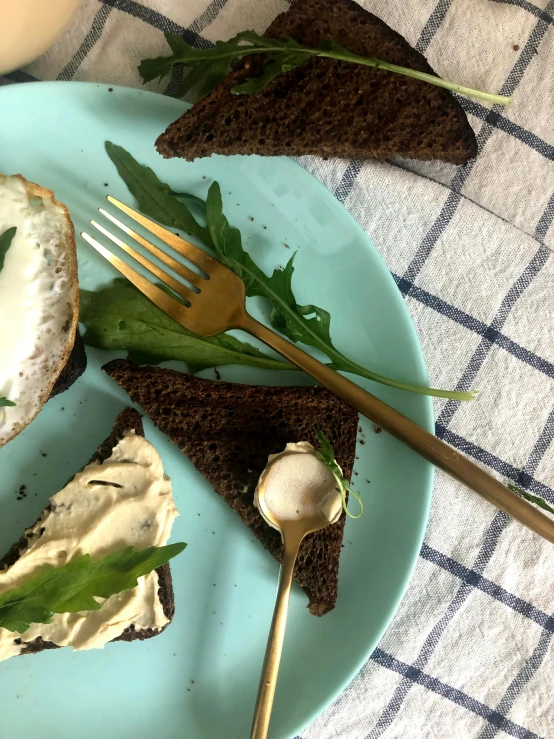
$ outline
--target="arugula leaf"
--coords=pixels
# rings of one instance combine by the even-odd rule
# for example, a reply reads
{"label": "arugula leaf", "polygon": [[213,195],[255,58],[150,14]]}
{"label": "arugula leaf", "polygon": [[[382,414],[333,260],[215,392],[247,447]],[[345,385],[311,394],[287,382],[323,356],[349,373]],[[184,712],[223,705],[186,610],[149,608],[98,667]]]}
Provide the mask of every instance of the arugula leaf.
{"label": "arugula leaf", "polygon": [[[250,47],[240,46],[244,36],[251,34],[258,36],[253,32],[245,31],[226,41],[217,41],[214,47],[209,49],[196,48],[186,43],[182,37],[176,34],[165,32],[164,36],[173,53],[166,57],[159,57],[152,59],[143,59],[137,68],[144,83],[167,76],[176,64],[185,64],[189,66],[206,65],[225,61],[229,66],[233,59],[249,54],[253,51]],[[262,49],[260,53],[265,53],[266,49]],[[220,74],[220,79],[227,73]]]}
{"label": "arugula leaf", "polygon": [[324,309],[314,305],[299,305],[296,301],[292,287],[295,254],[293,255],[283,270],[276,269],[269,277],[258,267],[243,247],[240,231],[230,225],[223,212],[221,193],[218,183],[214,181],[209,190],[205,206],[207,227],[200,226],[184,203],[171,195],[172,191],[167,184],[160,182],[151,169],[137,162],[130,154],[120,147],[107,142],[106,151],[118,168],[119,173],[137,199],[139,210],[166,224],[186,228],[177,221],[187,222],[204,244],[213,248],[219,258],[244,281],[248,297],[262,296],[271,304],[271,326],[295,343],[299,342],[318,349],[329,358],[334,369],[354,374],[388,386],[425,395],[470,401],[475,396],[474,392],[447,391],[412,385],[380,375],[350,360],[337,350],[332,342],[330,334],[330,313]]}
{"label": "arugula leaf", "polygon": [[[363,512],[363,502],[360,495],[352,489],[349,483],[344,477],[340,468],[335,459],[333,447],[320,429],[316,431],[320,448],[314,451],[315,456],[329,468],[335,478],[337,485],[337,489],[341,496],[343,509],[350,518],[359,518]],[[356,499],[360,509],[357,515],[352,515],[348,509],[346,498],[347,493]]]}
{"label": "arugula leaf", "polygon": [[235,44],[233,38],[227,42],[221,41],[217,42],[215,48],[208,50],[195,48],[186,43],[182,37],[177,34],[165,32],[164,36],[173,53],[168,57],[160,57],[142,60],[139,65],[138,70],[144,82],[160,79],[169,74],[175,64],[181,63],[184,58],[195,63],[218,61],[225,59],[232,60],[235,54]]}
{"label": "arugula leaf", "polygon": [[15,407],[16,405],[17,404],[4,397],[0,397],[0,408],[5,407]]}
{"label": "arugula leaf", "polygon": [[204,97],[223,79],[230,69],[233,58],[227,52],[232,49],[238,38],[238,36],[226,42],[218,41],[215,45],[216,57],[197,62],[196,66],[192,67],[175,92],[174,97],[181,98],[186,96],[191,90],[195,89],[195,94],[191,99],[198,100]]}
{"label": "arugula leaf", "polygon": [[137,579],[162,566],[185,549],[186,543],[177,543],[158,548],[152,547],[139,551],[130,546],[93,563],[89,554],[58,568],[51,568],[26,582],[18,588],[0,595],[0,627],[23,634],[32,623],[51,624],[54,613],[70,613],[101,609],[101,604],[95,598],[106,598],[137,586]]}
{"label": "arugula leaf", "polygon": [[190,59],[193,65],[179,86],[173,97],[185,97],[192,89],[196,89],[195,99],[200,99],[210,92],[228,72],[232,61],[236,56],[235,49],[241,38],[241,34],[227,41],[217,41],[214,48],[207,56],[204,49],[196,49],[188,45],[179,35],[166,33],[165,37],[173,53],[171,56],[143,60],[138,67],[140,75],[145,83],[165,76],[170,73],[175,64],[181,64],[183,58]]}
{"label": "arugula leaf", "polygon": [[378,374],[350,360],[336,349],[332,342],[330,334],[330,313],[324,309],[314,305],[299,305],[296,301],[292,287],[295,254],[293,254],[283,270],[275,269],[270,278],[261,270],[243,248],[240,232],[235,228],[231,227],[223,213],[220,187],[216,181],[210,187],[206,203],[206,212],[211,243],[220,259],[244,281],[248,297],[260,296],[267,299],[272,307],[271,326],[295,343],[302,343],[318,349],[329,358],[334,369],[355,374],[385,385],[421,394],[467,400],[474,398],[473,392],[446,391],[411,385]]}
{"label": "arugula leaf", "polygon": [[173,195],[173,191],[167,184],[160,181],[151,168],[138,164],[130,154],[123,148],[108,141],[105,144],[106,152],[112,161],[131,192],[140,204],[142,212],[159,221],[181,230],[205,243],[209,236],[206,228],[200,225],[193,216],[188,207]]}
{"label": "arugula leaf", "polygon": [[194,373],[209,367],[238,364],[256,367],[262,369],[297,370],[295,366],[287,362],[269,357],[254,347],[227,334],[222,334],[212,337],[200,337],[181,326],[157,307],[128,281],[124,279],[116,279],[111,285],[97,292],[81,291],[80,321],[86,325],[84,340],[86,344],[102,349],[127,351],[130,359],[138,363],[156,364],[168,360],[178,360],[186,362],[190,371]]}
{"label": "arugula leaf", "polygon": [[378,68],[409,77],[468,96],[478,98],[495,104],[510,105],[512,98],[504,96],[491,94],[452,83],[430,74],[386,62],[373,57],[364,57],[351,53],[331,39],[314,48],[303,46],[289,36],[283,41],[263,37],[250,29],[240,33],[228,41],[218,41],[213,49],[200,49],[190,46],[178,35],[166,33],[165,37],[173,53],[169,56],[143,60],[137,69],[145,83],[169,74],[175,65],[185,65],[191,69],[177,92],[181,98],[197,86],[199,99],[215,88],[228,72],[232,61],[253,55],[265,55],[262,74],[230,89],[232,94],[250,94],[258,92],[277,76],[291,70],[311,58],[329,58],[374,68]]}
{"label": "arugula leaf", "polygon": [[169,190],[169,194],[174,197],[178,199],[182,199],[186,201],[190,206],[195,207],[200,211],[200,215],[205,217],[205,208],[206,204],[203,199],[193,194],[184,192],[180,192],[172,190]]}
{"label": "arugula leaf", "polygon": [[[269,56],[260,76],[247,79],[244,83],[234,86],[230,91],[234,94],[254,94],[260,91],[275,78],[282,74],[294,69],[314,55],[311,51],[305,49],[289,36],[286,41],[280,43],[281,50]],[[256,45],[265,43],[264,39],[254,32],[248,31],[241,35],[242,40],[246,40]]]}
{"label": "arugula leaf", "polygon": [[8,250],[16,233],[17,230],[16,226],[8,229],[0,235],[0,272],[3,268],[5,258]]}
{"label": "arugula leaf", "polygon": [[508,483],[507,486],[510,490],[526,500],[551,513],[554,513],[554,507],[547,503],[543,498],[534,495],[526,491],[520,487],[512,483]]}

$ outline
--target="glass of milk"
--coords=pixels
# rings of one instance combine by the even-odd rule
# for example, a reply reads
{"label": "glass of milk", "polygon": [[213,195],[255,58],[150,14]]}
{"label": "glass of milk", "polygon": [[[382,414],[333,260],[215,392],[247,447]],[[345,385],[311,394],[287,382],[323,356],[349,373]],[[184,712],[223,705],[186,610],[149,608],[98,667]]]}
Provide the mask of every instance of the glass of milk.
{"label": "glass of milk", "polygon": [[63,32],[80,4],[80,0],[0,0],[0,74],[4,74],[28,64],[47,50]]}

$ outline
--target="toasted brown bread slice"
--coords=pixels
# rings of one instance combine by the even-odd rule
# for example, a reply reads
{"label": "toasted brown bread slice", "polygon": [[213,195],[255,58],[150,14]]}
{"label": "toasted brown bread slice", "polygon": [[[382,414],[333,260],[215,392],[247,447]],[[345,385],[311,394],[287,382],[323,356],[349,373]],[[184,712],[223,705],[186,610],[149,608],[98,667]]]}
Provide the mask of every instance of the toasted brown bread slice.
{"label": "toasted brown bread slice", "polygon": [[[266,523],[252,501],[258,479],[267,463],[268,455],[282,451],[287,443],[303,440],[317,444],[316,430],[320,429],[330,441],[346,477],[350,479],[354,462],[358,414],[322,387],[281,387],[253,386],[207,380],[167,369],[137,366],[125,360],[113,360],[103,369],[117,381],[184,453],[228,504],[245,522],[267,550],[278,560],[282,561],[282,545],[280,534]],[[295,579],[308,594],[310,612],[320,617],[335,607],[337,597],[339,560],[345,520],[343,515],[336,524],[305,538],[301,546],[295,569]]]}
{"label": "toasted brown bread slice", "polygon": [[[109,458],[114,448],[128,431],[134,431],[144,437],[142,421],[140,416],[134,409],[128,408],[122,412],[117,417],[111,434],[97,449],[90,462],[102,462]],[[159,587],[158,594],[166,617],[171,623],[175,608],[170,566],[167,564],[156,570],[159,578]],[[135,630],[134,625],[123,630],[122,634],[112,641],[126,641],[143,640],[155,636],[163,631],[168,624],[158,630],[150,629]],[[17,561],[28,545],[28,540],[24,534],[20,540],[13,545],[0,561],[0,570],[9,567]],[[60,648],[55,644],[39,637],[31,642],[27,643],[21,654],[33,654],[48,649]],[[42,513],[38,520],[42,517]]]}
{"label": "toasted brown bread slice", "polygon": [[[476,139],[462,108],[448,91],[423,82],[381,70],[329,59],[313,59],[278,77],[257,94],[233,95],[229,90],[246,78],[259,75],[264,61],[259,57],[250,57],[227,76],[218,87],[170,126],[157,140],[158,151],[165,157],[181,157],[190,160],[215,154],[249,154],[383,159],[396,156],[426,160],[437,159],[456,164],[465,163],[477,154]],[[267,38],[285,39],[289,35],[296,41],[312,48],[332,39],[352,53],[435,74],[423,55],[411,47],[402,36],[351,0],[298,0],[287,11],[278,16],[265,32]]]}

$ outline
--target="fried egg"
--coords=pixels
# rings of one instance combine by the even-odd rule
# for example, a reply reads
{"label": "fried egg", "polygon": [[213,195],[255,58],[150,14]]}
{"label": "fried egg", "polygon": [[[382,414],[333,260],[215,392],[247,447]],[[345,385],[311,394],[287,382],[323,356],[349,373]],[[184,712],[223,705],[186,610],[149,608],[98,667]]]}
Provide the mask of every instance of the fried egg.
{"label": "fried egg", "polygon": [[9,176],[0,175],[0,237],[12,228],[16,229],[6,251],[7,238],[0,252],[0,400],[0,448],[25,428],[45,404],[59,375],[66,363],[74,343],[78,320],[78,284],[74,229],[67,208],[55,200],[52,192],[26,180],[19,175]]}

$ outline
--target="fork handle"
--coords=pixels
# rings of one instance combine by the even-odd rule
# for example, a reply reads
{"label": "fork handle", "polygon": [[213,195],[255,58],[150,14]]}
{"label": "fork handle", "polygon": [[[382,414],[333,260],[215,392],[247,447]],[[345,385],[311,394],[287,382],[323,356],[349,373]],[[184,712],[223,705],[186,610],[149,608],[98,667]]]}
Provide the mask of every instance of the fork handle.
{"label": "fork handle", "polygon": [[308,374],[342,400],[433,464],[548,541],[554,544],[554,521],[508,488],[483,469],[456,450],[430,433],[402,414],[356,384],[322,363],[245,313],[238,327],[256,337]]}

